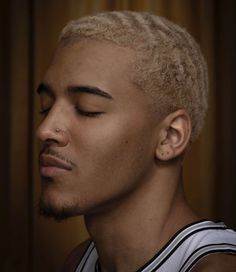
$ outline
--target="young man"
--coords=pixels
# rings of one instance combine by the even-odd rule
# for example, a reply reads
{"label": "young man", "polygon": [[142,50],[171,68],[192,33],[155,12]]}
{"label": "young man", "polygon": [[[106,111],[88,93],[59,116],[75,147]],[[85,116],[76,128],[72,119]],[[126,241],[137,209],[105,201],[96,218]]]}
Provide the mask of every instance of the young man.
{"label": "young man", "polygon": [[62,32],[59,44],[44,78],[38,89],[41,101],[43,120],[36,134],[42,144],[40,155],[40,171],[42,179],[41,210],[45,215],[60,219],[72,216],[83,215],[91,240],[85,242],[74,249],[65,264],[64,271],[101,271],[105,272],[122,271],[160,271],[164,272],[185,271],[236,271],[236,234],[222,223],[215,223],[203,220],[194,213],[185,201],[182,185],[182,164],[184,155],[191,142],[195,140],[203,126],[207,105],[208,82],[206,64],[198,46],[191,36],[184,30],[165,19],[147,13],[125,12],[107,12],[77,20],[68,24]]}

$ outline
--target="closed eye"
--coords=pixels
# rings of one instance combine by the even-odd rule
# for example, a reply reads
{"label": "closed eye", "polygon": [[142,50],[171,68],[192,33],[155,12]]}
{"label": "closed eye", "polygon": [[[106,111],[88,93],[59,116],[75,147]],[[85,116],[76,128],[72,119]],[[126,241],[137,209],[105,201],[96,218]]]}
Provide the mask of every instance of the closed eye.
{"label": "closed eye", "polygon": [[[89,111],[85,111],[80,109],[76,107],[76,110],[79,115],[87,117],[97,117],[105,112]],[[49,112],[52,109],[50,108],[46,108],[48,109],[43,109],[38,113],[41,115],[46,116]]]}
{"label": "closed eye", "polygon": [[47,115],[50,110],[50,108],[46,108],[48,109],[43,109],[38,113],[41,115]]}
{"label": "closed eye", "polygon": [[76,110],[79,115],[87,117],[97,117],[102,114],[105,112],[90,111],[86,111],[82,110],[77,107],[76,106]]}

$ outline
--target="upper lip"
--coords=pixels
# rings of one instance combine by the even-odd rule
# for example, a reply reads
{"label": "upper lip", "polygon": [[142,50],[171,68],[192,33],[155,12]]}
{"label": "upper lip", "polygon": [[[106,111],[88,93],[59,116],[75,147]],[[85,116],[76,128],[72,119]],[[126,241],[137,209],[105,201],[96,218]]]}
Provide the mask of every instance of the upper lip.
{"label": "upper lip", "polygon": [[67,162],[53,156],[45,154],[41,154],[40,157],[40,165],[43,166],[52,166],[68,170],[72,170],[72,166]]}

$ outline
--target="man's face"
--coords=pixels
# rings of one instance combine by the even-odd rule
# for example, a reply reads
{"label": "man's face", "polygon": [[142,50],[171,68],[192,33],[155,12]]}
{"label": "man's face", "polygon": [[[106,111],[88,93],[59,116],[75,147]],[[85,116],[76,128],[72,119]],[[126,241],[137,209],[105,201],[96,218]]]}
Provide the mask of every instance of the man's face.
{"label": "man's face", "polygon": [[154,134],[155,122],[148,105],[147,96],[130,82],[129,76],[133,54],[131,50],[105,42],[85,41],[86,40],[64,46],[60,45],[56,52],[39,89],[43,119],[37,131],[37,135],[42,146],[40,158],[40,171],[42,179],[41,207],[46,213],[57,218],[97,212],[118,202],[122,198],[127,197],[140,186],[144,184],[154,165],[154,159],[155,139]]}

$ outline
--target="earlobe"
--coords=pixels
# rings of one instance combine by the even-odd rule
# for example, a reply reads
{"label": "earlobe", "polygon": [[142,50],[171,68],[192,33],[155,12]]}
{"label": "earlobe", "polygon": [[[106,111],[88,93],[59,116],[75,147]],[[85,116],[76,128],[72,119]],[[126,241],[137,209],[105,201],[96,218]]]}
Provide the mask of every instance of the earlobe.
{"label": "earlobe", "polygon": [[185,110],[179,110],[173,113],[172,113],[165,118],[161,127],[160,136],[156,150],[156,158],[161,161],[168,161],[177,157],[181,155],[185,150],[188,145],[190,139],[191,131],[191,121],[189,116]]}
{"label": "earlobe", "polygon": [[160,161],[168,161],[175,158],[176,157],[175,152],[174,150],[167,146],[162,147],[164,148],[160,148],[156,149],[156,158]]}

